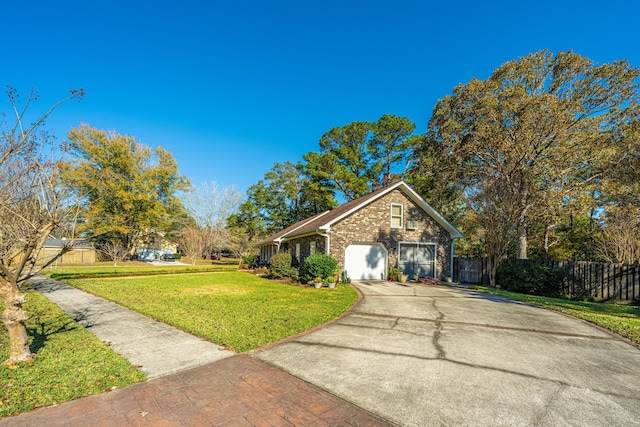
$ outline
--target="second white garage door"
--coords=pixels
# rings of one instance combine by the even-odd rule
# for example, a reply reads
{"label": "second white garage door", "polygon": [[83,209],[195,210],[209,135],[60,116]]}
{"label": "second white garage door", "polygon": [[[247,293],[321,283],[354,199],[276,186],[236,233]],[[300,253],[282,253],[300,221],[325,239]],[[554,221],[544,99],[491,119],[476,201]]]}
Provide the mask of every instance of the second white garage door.
{"label": "second white garage door", "polygon": [[386,278],[387,271],[387,252],[381,245],[375,244],[350,244],[345,251],[345,269],[352,280],[382,280]]}

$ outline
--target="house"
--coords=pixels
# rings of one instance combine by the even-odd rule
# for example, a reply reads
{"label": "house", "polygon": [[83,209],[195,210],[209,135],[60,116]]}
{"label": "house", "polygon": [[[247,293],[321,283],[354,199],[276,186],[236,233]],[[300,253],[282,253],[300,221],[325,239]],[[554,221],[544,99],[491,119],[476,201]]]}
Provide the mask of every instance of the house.
{"label": "house", "polygon": [[[81,263],[91,263],[96,262],[96,251],[91,242],[81,239],[74,239],[72,243],[72,250],[63,254],[61,257],[57,259],[57,262],[62,264]],[[68,245],[69,241],[65,239],[60,239],[51,235],[47,237],[40,253],[39,258],[42,262],[46,262],[61,252],[64,245]]]}
{"label": "house", "polygon": [[453,239],[465,237],[403,181],[398,181],[355,200],[297,223],[259,243],[261,263],[267,263],[273,254],[287,250],[302,266],[306,257],[317,252],[326,253],[336,258],[352,280],[377,280],[386,279],[389,266],[399,268],[410,277],[415,276],[444,279],[453,276]]}
{"label": "house", "polygon": [[161,236],[152,243],[146,242],[136,246],[135,250],[138,260],[143,261],[153,261],[159,259],[164,255],[176,254],[178,249],[177,244]]}

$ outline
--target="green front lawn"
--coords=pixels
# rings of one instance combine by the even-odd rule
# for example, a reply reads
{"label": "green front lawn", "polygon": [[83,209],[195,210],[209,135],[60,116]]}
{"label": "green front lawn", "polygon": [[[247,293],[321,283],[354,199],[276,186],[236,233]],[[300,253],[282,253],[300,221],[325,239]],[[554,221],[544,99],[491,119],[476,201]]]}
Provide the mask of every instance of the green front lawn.
{"label": "green front lawn", "polygon": [[306,330],[339,316],[357,301],[357,293],[350,286],[340,285],[333,289],[324,288],[318,289],[280,284],[244,272],[221,272],[208,274],[185,274],[156,276],[150,277],[66,279],[67,283],[105,298],[238,352],[244,352]]}
{"label": "green front lawn", "polygon": [[[37,353],[37,359],[29,365],[22,364],[13,369],[0,365],[0,417],[33,409],[39,406],[49,405],[129,385],[144,380],[145,375],[113,351],[89,332],[75,322],[55,305],[35,291],[28,291],[25,307],[30,317],[26,324],[30,340],[31,351]],[[9,358],[9,339],[6,329],[3,325],[0,329],[0,362]]]}
{"label": "green front lawn", "polygon": [[541,306],[547,308],[562,312],[569,315],[585,320],[610,330],[636,343],[640,344],[640,307],[622,304],[603,303],[574,301],[562,299],[537,296],[516,293],[488,287],[478,286],[472,286],[470,288]]}
{"label": "green front lawn", "polygon": [[[318,289],[280,284],[246,273],[228,271],[235,266],[189,267],[98,267],[58,268],[49,272],[52,277],[62,279],[71,284],[239,352],[243,352],[303,331],[335,318],[346,311],[357,299],[357,293],[350,286],[340,285],[333,289]],[[31,348],[38,356],[32,364],[20,365],[14,369],[0,366],[0,417],[27,411],[40,406],[50,405],[132,384],[144,380],[144,375],[37,292],[28,290],[25,307],[30,317],[27,324]],[[1,327],[0,332],[0,359],[7,360],[9,351],[7,330]]]}
{"label": "green front lawn", "polygon": [[200,273],[205,273],[227,271],[237,271],[237,264],[224,264],[187,266],[181,265],[157,266],[146,264],[147,265],[125,266],[98,266],[76,267],[62,267],[51,269],[45,269],[42,273],[56,280],[65,281],[71,279],[110,277],[151,276],[173,274]]}

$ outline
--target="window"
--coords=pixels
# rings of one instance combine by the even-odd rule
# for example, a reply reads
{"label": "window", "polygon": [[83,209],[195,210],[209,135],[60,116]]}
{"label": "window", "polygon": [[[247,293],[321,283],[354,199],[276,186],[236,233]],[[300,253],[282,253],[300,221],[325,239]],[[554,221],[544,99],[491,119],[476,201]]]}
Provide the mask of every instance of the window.
{"label": "window", "polygon": [[296,243],[295,250],[295,256],[297,260],[300,260],[300,243]]}
{"label": "window", "polygon": [[391,228],[402,228],[403,226],[403,205],[399,204],[392,204],[391,207]]}
{"label": "window", "polygon": [[311,241],[310,244],[310,255],[311,255],[315,254],[316,250],[316,241]]}

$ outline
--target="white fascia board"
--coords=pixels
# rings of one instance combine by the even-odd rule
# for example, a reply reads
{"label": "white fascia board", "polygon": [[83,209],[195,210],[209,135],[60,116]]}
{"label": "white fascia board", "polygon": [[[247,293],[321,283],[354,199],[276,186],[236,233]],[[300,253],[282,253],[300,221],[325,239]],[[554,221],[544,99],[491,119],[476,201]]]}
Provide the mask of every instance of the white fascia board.
{"label": "white fascia board", "polygon": [[452,239],[460,238],[464,238],[464,235],[461,233],[439,213],[432,207],[421,197],[412,189],[407,185],[405,183],[404,187],[407,191],[411,199],[419,205],[442,226],[449,232]]}
{"label": "white fascia board", "polygon": [[291,230],[287,233],[273,240],[273,242],[277,242],[279,244],[286,240],[289,240],[289,236],[297,230],[304,227],[305,226],[312,221],[314,221],[319,218],[331,211],[329,211],[328,210],[316,216],[310,218],[306,221],[304,222],[294,229]]}
{"label": "white fascia board", "polygon": [[402,187],[413,201],[417,204],[437,222],[450,233],[451,239],[464,238],[464,235],[460,232],[440,214],[432,207],[409,186],[404,181],[400,181],[389,186],[375,197],[370,199],[363,203],[356,206],[330,222],[318,228],[325,228],[329,230],[333,224],[341,220],[347,216],[384,196],[397,188]]}
{"label": "white fascia board", "polygon": [[381,192],[376,196],[364,202],[353,207],[353,208],[326,224],[319,228],[326,228],[328,231],[332,225],[350,215],[356,211],[362,208],[375,201],[392,191],[403,184],[408,188],[404,181],[400,181],[395,183],[384,189],[386,190]]}

